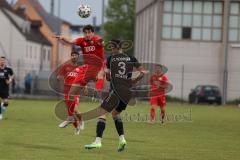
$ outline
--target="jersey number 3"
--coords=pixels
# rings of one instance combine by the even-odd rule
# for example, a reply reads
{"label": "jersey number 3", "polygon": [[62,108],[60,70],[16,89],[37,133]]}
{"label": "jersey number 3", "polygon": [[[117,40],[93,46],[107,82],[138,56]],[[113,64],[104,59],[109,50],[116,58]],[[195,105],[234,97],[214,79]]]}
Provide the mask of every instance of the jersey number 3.
{"label": "jersey number 3", "polygon": [[118,71],[118,72],[120,75],[124,75],[126,72],[126,64],[123,62],[119,62],[118,65],[120,68]]}

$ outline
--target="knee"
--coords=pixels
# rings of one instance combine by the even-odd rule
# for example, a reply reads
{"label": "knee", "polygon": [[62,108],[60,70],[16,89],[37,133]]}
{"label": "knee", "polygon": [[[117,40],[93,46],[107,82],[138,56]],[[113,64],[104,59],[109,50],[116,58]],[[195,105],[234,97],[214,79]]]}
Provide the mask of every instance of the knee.
{"label": "knee", "polygon": [[113,120],[119,119],[120,117],[119,113],[115,112],[112,112],[112,116]]}
{"label": "knee", "polygon": [[106,115],[103,115],[98,118],[106,121]]}
{"label": "knee", "polygon": [[99,117],[97,121],[98,124],[99,122],[102,123],[106,123],[106,117]]}
{"label": "knee", "polygon": [[155,107],[153,106],[152,105],[151,110],[155,110]]}
{"label": "knee", "polygon": [[9,104],[8,101],[4,101],[3,104],[4,107],[8,107]]}

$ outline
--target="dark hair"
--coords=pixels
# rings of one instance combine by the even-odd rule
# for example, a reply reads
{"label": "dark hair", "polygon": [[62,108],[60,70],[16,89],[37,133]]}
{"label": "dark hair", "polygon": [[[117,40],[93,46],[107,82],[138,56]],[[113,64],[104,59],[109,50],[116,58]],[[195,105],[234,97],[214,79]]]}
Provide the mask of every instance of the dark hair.
{"label": "dark hair", "polygon": [[121,40],[117,39],[113,39],[108,42],[113,46],[111,47],[116,48],[120,49],[121,47]]}
{"label": "dark hair", "polygon": [[96,32],[94,30],[94,27],[91,25],[87,25],[85,26],[84,26],[82,30],[83,30],[84,33],[86,31],[89,30],[92,32]]}
{"label": "dark hair", "polygon": [[6,59],[6,57],[2,56],[1,57],[1,58]]}
{"label": "dark hair", "polygon": [[71,53],[71,55],[75,54],[79,55],[79,52],[73,50]]}

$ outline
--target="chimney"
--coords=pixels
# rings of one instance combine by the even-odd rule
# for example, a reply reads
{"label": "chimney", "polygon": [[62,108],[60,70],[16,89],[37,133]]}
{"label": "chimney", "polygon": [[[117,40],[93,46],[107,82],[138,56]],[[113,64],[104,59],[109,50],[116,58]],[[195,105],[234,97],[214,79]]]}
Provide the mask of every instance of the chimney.
{"label": "chimney", "polygon": [[21,5],[17,8],[16,12],[21,15],[24,15],[25,17],[27,8],[25,5]]}

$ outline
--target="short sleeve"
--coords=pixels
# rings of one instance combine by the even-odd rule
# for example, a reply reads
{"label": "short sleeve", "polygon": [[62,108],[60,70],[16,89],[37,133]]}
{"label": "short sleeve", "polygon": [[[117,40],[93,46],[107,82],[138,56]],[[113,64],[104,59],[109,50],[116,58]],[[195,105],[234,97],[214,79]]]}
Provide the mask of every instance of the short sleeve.
{"label": "short sleeve", "polygon": [[154,85],[154,76],[151,76],[150,79],[150,85]]}
{"label": "short sleeve", "polygon": [[14,75],[12,74],[14,74],[12,69],[10,68],[8,68],[9,75],[12,76]]}
{"label": "short sleeve", "polygon": [[84,38],[80,37],[81,38],[77,38],[74,40],[75,42],[74,41],[75,45],[80,46],[81,46],[83,41],[84,41]]}
{"label": "short sleeve", "polygon": [[168,81],[168,79],[166,75],[163,75],[162,78],[163,81]]}
{"label": "short sleeve", "polygon": [[134,56],[129,57],[131,58],[131,62],[135,64],[132,65],[136,68],[139,68],[141,65],[138,61]]}

